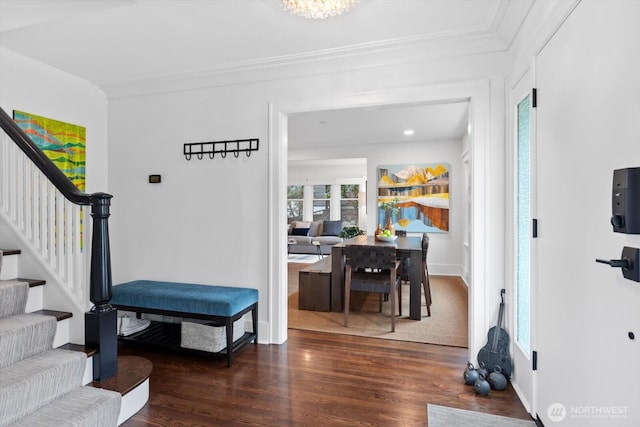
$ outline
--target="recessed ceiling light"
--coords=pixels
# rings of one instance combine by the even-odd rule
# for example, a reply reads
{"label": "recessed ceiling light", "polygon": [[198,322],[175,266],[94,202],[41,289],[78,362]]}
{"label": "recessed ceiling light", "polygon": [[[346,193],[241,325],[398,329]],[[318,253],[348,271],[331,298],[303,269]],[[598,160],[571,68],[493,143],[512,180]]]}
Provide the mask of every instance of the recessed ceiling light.
{"label": "recessed ceiling light", "polygon": [[414,134],[414,130],[410,129],[408,129],[404,131],[404,135],[407,136],[413,135]]}

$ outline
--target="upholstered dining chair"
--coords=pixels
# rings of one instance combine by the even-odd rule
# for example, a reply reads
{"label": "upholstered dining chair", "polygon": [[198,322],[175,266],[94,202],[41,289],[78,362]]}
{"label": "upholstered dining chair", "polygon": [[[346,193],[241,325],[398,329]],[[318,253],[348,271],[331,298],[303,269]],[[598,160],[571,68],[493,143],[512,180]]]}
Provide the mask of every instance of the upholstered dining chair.
{"label": "upholstered dining chair", "polygon": [[382,308],[382,294],[389,294],[391,307],[391,331],[395,333],[395,313],[396,299],[398,302],[399,312],[402,316],[400,276],[400,261],[396,259],[396,248],[392,246],[347,245],[344,250],[345,258],[344,318],[344,326],[348,327],[350,296],[351,291],[362,291],[380,293],[379,308],[380,312]]}

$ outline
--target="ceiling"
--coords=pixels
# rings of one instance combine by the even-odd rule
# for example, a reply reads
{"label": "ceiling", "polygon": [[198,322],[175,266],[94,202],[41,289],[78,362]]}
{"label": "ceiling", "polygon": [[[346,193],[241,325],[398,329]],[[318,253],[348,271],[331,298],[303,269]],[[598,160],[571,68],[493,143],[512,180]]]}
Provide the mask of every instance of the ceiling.
{"label": "ceiling", "polygon": [[[334,58],[355,58],[367,54],[393,53],[408,46],[419,52],[443,43],[458,43],[468,49],[477,49],[481,40],[484,51],[507,49],[533,0],[363,0],[347,13],[327,20],[308,20],[285,12],[275,0],[0,0],[0,46],[77,76],[101,88],[108,96],[117,88],[130,87],[152,81],[174,81],[195,76],[226,73],[231,75],[239,70],[262,70],[279,66],[289,66]],[[415,128],[414,138],[423,140],[459,137],[466,127],[466,108],[457,105],[431,106],[401,106],[373,111],[349,111],[302,114],[292,121],[293,136],[298,126],[313,126],[317,132],[305,132],[304,144],[319,144],[338,134],[341,143],[380,142],[381,138],[399,139],[396,133],[407,127]],[[393,122],[393,128],[381,129],[378,124],[386,121]],[[376,132],[366,134],[367,128]]]}
{"label": "ceiling", "polygon": [[[446,104],[408,105],[393,105],[371,108],[358,108],[290,114],[289,119],[288,136],[290,148],[298,149],[305,148],[385,143],[420,141],[434,141],[461,140],[467,131],[468,123],[468,101],[463,101]],[[413,135],[404,135],[404,130],[413,130]]]}

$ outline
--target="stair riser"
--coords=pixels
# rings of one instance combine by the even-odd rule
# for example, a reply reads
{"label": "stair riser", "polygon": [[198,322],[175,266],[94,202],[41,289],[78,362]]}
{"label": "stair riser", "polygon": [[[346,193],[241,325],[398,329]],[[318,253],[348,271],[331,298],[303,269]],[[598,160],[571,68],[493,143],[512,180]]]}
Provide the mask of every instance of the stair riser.
{"label": "stair riser", "polygon": [[88,356],[83,377],[82,384],[86,386],[87,385],[92,382],[93,382],[93,356]]}
{"label": "stair riser", "polygon": [[69,343],[69,333],[70,325],[69,319],[65,319],[57,322],[56,334],[54,338],[53,347],[56,348],[68,343]]}
{"label": "stair riser", "polygon": [[2,268],[0,271],[0,280],[9,280],[13,278],[18,277],[18,255],[4,255],[2,262]]}
{"label": "stair riser", "polygon": [[[44,291],[44,286],[36,286],[30,288],[25,312],[30,313],[43,309]],[[56,333],[53,344],[54,349],[70,342],[70,332],[71,324],[69,319],[64,319],[57,322],[57,326]]]}
{"label": "stair riser", "polygon": [[37,286],[29,288],[29,293],[26,307],[25,312],[30,313],[44,308],[44,286]]}

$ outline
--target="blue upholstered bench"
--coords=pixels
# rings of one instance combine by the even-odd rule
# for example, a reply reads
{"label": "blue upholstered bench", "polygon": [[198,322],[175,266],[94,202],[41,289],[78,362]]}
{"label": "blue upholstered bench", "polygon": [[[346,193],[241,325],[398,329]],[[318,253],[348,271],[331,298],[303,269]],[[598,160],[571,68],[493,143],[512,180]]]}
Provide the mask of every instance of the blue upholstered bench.
{"label": "blue upholstered bench", "polygon": [[[227,345],[225,352],[228,366],[232,366],[232,356],[235,351],[252,341],[257,345],[257,319],[258,293],[256,289],[156,281],[144,280],[137,280],[113,286],[111,304],[115,308],[122,310],[135,312],[139,315],[145,313],[188,318],[210,320],[216,324],[225,326]],[[247,333],[234,344],[233,340],[233,322],[239,319],[250,310],[252,314],[253,332]]]}

